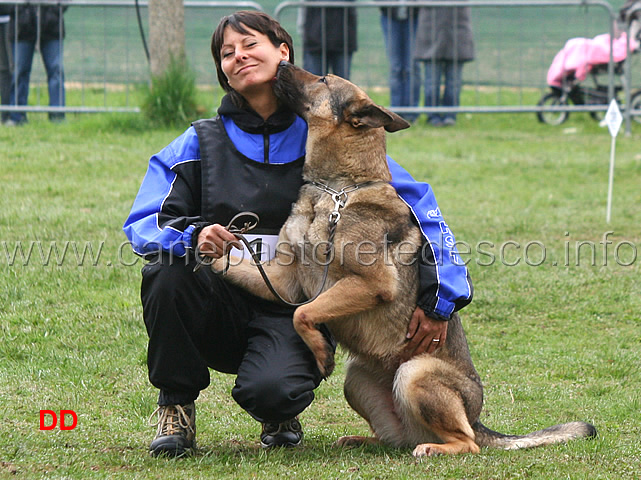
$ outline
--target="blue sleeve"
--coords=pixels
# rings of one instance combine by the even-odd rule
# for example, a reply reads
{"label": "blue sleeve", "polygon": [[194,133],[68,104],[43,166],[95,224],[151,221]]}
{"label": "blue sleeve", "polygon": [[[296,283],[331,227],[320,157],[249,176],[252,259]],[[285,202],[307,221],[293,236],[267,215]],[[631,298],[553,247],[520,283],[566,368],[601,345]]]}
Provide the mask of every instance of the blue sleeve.
{"label": "blue sleeve", "polygon": [[392,176],[392,184],[399,196],[409,207],[425,239],[419,264],[420,286],[418,304],[428,315],[445,320],[449,319],[452,313],[470,303],[473,295],[473,289],[467,269],[457,252],[455,239],[447,224],[443,218],[432,189],[429,184],[415,181],[410,174],[388,156],[388,162]]}
{"label": "blue sleeve", "polygon": [[192,235],[197,228],[205,223],[200,215],[200,151],[195,129],[191,126],[186,132],[150,159],[147,171],[123,229],[135,253],[142,255],[158,254],[161,250],[183,257],[192,246]]}

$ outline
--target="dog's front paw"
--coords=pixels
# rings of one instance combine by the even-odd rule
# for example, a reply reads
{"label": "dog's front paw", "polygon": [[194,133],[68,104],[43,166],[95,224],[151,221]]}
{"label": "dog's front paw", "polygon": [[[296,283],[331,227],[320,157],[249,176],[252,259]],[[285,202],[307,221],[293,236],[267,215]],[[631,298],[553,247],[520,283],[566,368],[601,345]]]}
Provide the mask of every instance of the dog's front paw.
{"label": "dog's front paw", "polygon": [[317,364],[323,378],[327,378],[333,373],[335,366],[335,357],[333,349],[326,343],[326,351],[323,360],[317,358]]}
{"label": "dog's front paw", "polygon": [[312,319],[313,317],[306,312],[306,305],[300,307],[295,311],[293,321],[295,329],[309,348],[313,354],[319,371],[323,378],[328,377],[333,371],[335,366],[334,355],[334,348],[325,336],[317,327]]}

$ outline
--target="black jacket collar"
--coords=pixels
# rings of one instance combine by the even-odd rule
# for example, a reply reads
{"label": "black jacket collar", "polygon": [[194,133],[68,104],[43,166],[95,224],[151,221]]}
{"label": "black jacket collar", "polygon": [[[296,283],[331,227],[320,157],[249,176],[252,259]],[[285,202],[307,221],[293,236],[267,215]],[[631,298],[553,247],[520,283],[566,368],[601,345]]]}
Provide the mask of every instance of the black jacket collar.
{"label": "black jacket collar", "polygon": [[230,117],[239,128],[248,133],[255,134],[271,134],[283,131],[290,127],[297,116],[291,110],[281,107],[266,120],[249,107],[245,108],[240,108],[235,105],[230,95],[228,94],[224,96],[218,109],[218,114]]}

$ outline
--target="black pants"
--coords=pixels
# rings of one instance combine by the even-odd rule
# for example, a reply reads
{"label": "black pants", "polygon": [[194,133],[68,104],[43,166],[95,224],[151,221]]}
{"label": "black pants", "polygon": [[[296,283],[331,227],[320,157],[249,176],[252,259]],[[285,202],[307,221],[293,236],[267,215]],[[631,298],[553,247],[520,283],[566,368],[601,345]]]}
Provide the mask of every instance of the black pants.
{"label": "black pants", "polygon": [[[314,390],[322,379],[311,352],[294,330],[292,322],[293,309],[259,299],[233,286],[206,268],[193,272],[194,263],[186,263],[184,259],[166,257],[143,266],[141,294],[143,314],[149,337],[148,354],[149,379],[160,391],[158,405],[184,404],[194,401],[210,383],[209,367],[217,371],[238,375],[231,394],[239,405],[260,422],[280,423],[301,413],[314,399]],[[331,335],[324,331],[332,344]]]}

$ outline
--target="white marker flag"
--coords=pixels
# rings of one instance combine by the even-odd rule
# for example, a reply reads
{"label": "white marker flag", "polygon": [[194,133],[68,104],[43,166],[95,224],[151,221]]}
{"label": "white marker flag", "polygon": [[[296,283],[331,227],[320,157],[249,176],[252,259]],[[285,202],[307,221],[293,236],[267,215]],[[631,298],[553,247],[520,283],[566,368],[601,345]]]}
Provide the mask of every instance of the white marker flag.
{"label": "white marker flag", "polygon": [[615,156],[615,141],[622,122],[622,116],[616,100],[613,98],[606,113],[605,120],[612,138],[611,143],[610,165],[609,172],[608,194],[607,203],[606,222],[610,223],[612,201],[613,183]]}

